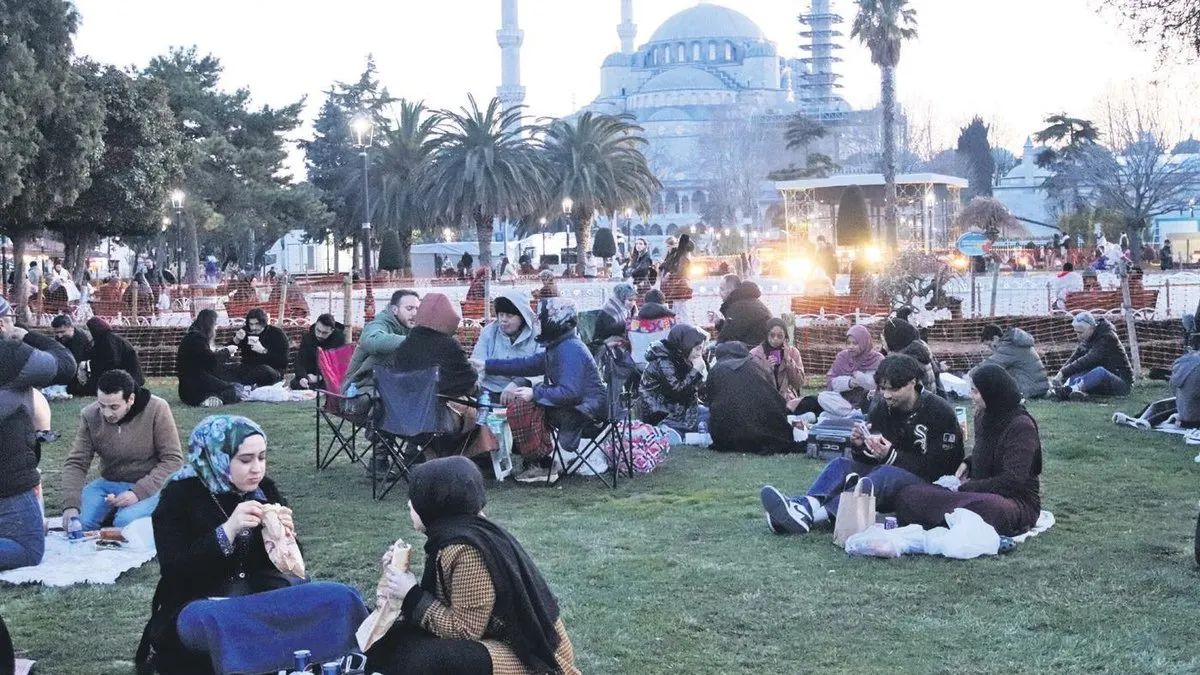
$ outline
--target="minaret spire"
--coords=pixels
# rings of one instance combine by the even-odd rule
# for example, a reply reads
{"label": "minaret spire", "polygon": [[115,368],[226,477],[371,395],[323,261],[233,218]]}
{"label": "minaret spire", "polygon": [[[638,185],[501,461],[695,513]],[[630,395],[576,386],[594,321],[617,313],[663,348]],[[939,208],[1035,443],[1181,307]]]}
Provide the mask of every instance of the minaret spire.
{"label": "minaret spire", "polygon": [[635,49],[634,42],[637,32],[637,27],[633,22],[633,0],[621,0],[621,13],[622,23],[618,25],[617,30],[619,36],[621,40],[621,52],[627,54],[632,54]]}
{"label": "minaret spire", "polygon": [[502,53],[501,85],[497,88],[497,96],[505,108],[522,105],[525,95],[525,90],[520,81],[520,49],[523,43],[523,31],[519,29],[518,18],[518,0],[502,0],[502,25],[497,34],[497,41]]}

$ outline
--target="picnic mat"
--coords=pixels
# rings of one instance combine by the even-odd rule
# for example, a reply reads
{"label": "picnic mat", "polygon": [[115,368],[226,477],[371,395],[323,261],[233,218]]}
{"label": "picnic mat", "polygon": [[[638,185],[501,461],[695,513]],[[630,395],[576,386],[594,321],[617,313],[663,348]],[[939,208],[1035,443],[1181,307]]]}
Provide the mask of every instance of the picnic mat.
{"label": "picnic mat", "polygon": [[122,533],[128,542],[118,549],[97,548],[95,539],[88,539],[82,542],[73,544],[68,541],[63,531],[52,531],[47,534],[44,558],[41,564],[0,572],[0,582],[15,584],[40,583],[45,586],[60,587],[82,583],[113,584],[123,572],[139,567],[155,557],[156,551],[154,543],[151,519],[147,517],[135,521],[123,529]]}
{"label": "picnic mat", "polygon": [[291,390],[286,380],[274,385],[255,388],[248,393],[247,401],[281,403],[310,401],[316,397],[316,392],[312,390]]}
{"label": "picnic mat", "polygon": [[1016,542],[1021,543],[1049,529],[1054,525],[1056,521],[1052,512],[1045,510],[1041,510],[1038,520],[1030,531],[1011,538]]}

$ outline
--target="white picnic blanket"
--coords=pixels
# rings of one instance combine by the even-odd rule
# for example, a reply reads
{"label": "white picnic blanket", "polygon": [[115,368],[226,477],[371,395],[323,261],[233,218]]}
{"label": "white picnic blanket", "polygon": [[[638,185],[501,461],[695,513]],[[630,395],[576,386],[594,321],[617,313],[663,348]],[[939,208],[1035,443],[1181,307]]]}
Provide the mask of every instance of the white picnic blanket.
{"label": "white picnic blanket", "polygon": [[1052,512],[1045,510],[1041,510],[1039,517],[1032,530],[1012,538],[1016,542],[1021,543],[1053,527],[1056,521]]}
{"label": "white picnic blanket", "polygon": [[249,392],[247,400],[258,402],[273,402],[278,403],[310,401],[316,397],[316,392],[311,390],[291,390],[286,380],[274,385],[255,388]]}
{"label": "white picnic blanket", "polygon": [[52,531],[47,534],[45,552],[42,564],[0,572],[0,581],[15,584],[40,583],[45,586],[61,587],[82,583],[113,584],[123,572],[139,567],[156,556],[151,519],[147,517],[136,520],[121,531],[128,542],[118,549],[97,548],[94,538],[73,544],[68,541],[63,531]]}

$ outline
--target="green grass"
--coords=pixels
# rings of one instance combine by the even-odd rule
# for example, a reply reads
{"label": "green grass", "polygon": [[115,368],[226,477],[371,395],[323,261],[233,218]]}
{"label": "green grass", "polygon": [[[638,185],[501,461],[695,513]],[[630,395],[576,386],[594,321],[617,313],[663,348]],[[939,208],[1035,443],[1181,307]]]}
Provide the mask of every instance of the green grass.
{"label": "green grass", "polygon": [[[658,472],[623,484],[614,492],[581,478],[552,489],[505,485],[491,489],[488,512],[522,539],[556,591],[584,673],[802,673],[819,672],[992,673],[1035,672],[1192,673],[1200,671],[1195,638],[1197,568],[1191,557],[1199,469],[1181,438],[1117,428],[1109,422],[1114,406],[1035,403],[1045,448],[1044,505],[1057,514],[1057,527],[1006,556],[964,562],[919,556],[899,560],[849,559],[832,544],[828,531],[787,539],[766,532],[757,492],[764,482],[799,492],[815,477],[822,464],[802,457],[726,456],[695,448],[677,448]],[[343,461],[320,473],[314,471],[312,406],[253,404],[232,409],[262,422],[270,435],[269,471],[292,502],[313,577],[343,581],[369,592],[375,586],[379,554],[398,536],[422,543],[410,529],[402,487],[382,503],[372,502],[365,471]],[[153,561],[109,586],[0,588],[0,607],[20,653],[40,661],[40,672],[52,674],[128,673],[159,571]],[[66,438],[48,447],[43,463],[48,512],[57,513],[60,465],[72,438],[78,401],[54,405],[55,426]],[[180,429],[188,432],[205,412],[180,406],[174,409]],[[1130,412],[1164,391],[1148,386],[1121,407]],[[176,404],[173,382],[155,382],[153,388]]]}

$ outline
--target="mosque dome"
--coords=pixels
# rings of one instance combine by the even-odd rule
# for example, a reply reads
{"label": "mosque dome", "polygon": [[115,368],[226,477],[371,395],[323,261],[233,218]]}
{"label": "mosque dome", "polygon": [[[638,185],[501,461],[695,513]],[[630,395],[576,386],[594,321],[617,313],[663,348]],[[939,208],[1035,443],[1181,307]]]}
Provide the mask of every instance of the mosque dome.
{"label": "mosque dome", "polygon": [[649,43],[714,38],[746,39],[752,41],[767,41],[766,35],[752,20],[739,12],[719,5],[709,4],[700,4],[694,7],[681,11],[667,19],[651,36]]}
{"label": "mosque dome", "polygon": [[648,80],[640,89],[639,93],[687,90],[724,90],[730,88],[719,77],[711,73],[692,67],[677,67],[665,71]]}

